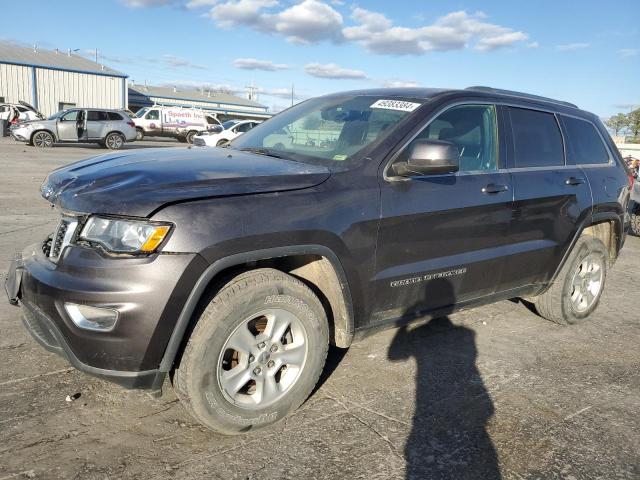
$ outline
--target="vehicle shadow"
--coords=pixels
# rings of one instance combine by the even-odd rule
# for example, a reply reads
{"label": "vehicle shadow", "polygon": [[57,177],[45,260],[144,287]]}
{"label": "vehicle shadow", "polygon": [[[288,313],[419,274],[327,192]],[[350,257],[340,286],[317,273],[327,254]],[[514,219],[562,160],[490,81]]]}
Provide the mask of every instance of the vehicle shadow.
{"label": "vehicle shadow", "polygon": [[[474,331],[463,326],[454,325],[448,317],[449,312],[445,311],[443,316],[413,328],[405,325],[399,328],[388,351],[389,361],[401,361],[414,357],[417,363],[415,409],[411,432],[405,445],[406,479],[455,479],[492,480],[501,478],[496,450],[486,429],[487,423],[494,413],[493,403],[476,366],[477,351]],[[438,279],[425,284],[425,294],[432,291],[453,293],[451,285],[446,279]],[[420,310],[420,301],[415,308],[407,309],[407,315]]]}

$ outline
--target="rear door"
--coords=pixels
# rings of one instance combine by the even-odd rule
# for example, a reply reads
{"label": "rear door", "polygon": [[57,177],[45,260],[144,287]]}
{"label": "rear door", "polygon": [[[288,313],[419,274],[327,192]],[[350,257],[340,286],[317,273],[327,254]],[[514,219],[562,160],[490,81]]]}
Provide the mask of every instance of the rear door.
{"label": "rear door", "polygon": [[395,161],[403,161],[415,141],[428,139],[449,141],[456,145],[460,153],[460,171],[453,174],[438,174],[415,176],[408,180],[385,178],[381,183],[381,216],[376,257],[374,322],[380,322],[417,312],[429,311],[493,293],[497,287],[503,262],[503,248],[508,241],[507,235],[512,212],[512,190],[509,172],[502,167],[495,105],[488,104],[466,104],[451,107],[432,120],[403,150]]}
{"label": "rear door", "polygon": [[502,110],[510,127],[508,147],[514,191],[514,204],[513,217],[509,235],[512,243],[502,276],[500,291],[543,282],[550,280],[572,240],[582,219],[591,214],[591,194],[586,176],[578,166],[566,164],[564,141],[557,116],[554,112],[535,109],[505,106]]}
{"label": "rear door", "polygon": [[87,113],[87,135],[88,139],[92,140],[97,139],[102,139],[104,135],[105,126],[109,120],[108,117],[107,112],[103,111],[93,110],[89,110]]}
{"label": "rear door", "polygon": [[560,118],[567,144],[567,163],[574,165],[578,165],[587,177],[592,191],[594,210],[594,215],[612,212],[623,215],[627,206],[628,177],[624,169],[620,167],[605,140],[606,131],[601,131],[602,126],[585,119],[561,114]]}

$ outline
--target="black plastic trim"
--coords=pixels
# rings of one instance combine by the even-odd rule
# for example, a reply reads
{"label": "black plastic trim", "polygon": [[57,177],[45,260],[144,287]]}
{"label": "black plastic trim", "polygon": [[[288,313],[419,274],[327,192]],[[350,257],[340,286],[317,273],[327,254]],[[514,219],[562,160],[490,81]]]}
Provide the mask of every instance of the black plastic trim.
{"label": "black plastic trim", "polygon": [[186,302],[176,323],[159,367],[159,372],[169,372],[173,366],[177,354],[183,341],[184,336],[191,321],[192,316],[200,299],[213,278],[222,270],[249,262],[275,258],[280,258],[295,255],[303,255],[308,254],[324,256],[330,261],[335,270],[341,284],[347,311],[348,333],[352,334],[354,330],[353,309],[351,294],[347,278],[341,263],[335,253],[327,247],[320,245],[294,245],[253,251],[235,254],[217,260],[206,269],[197,281]]}

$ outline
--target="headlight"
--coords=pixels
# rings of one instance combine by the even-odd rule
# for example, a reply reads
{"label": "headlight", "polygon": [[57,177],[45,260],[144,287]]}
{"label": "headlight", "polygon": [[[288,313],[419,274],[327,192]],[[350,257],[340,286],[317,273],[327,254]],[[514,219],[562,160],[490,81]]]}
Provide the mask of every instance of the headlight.
{"label": "headlight", "polygon": [[171,226],[166,224],[161,224],[142,221],[91,216],[80,233],[81,239],[100,244],[109,251],[117,253],[153,253],[166,237],[170,230]]}

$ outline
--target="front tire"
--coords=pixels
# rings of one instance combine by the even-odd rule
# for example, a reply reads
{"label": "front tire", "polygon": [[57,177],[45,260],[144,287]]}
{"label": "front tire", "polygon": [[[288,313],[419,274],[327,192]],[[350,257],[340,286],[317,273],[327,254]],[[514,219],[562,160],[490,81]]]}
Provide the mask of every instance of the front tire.
{"label": "front tire", "polygon": [[239,275],[226,284],[205,308],[188,341],[173,379],[174,387],[178,396],[191,414],[207,427],[224,434],[236,434],[267,426],[281,420],[300,406],[313,390],[323,369],[327,353],[329,336],[326,314],[317,296],[303,283],[291,276],[274,269],[257,269]]}
{"label": "front tire", "polygon": [[144,130],[140,129],[142,128],[137,128],[136,131],[136,141],[141,141],[144,137],[145,135]]}
{"label": "front tire", "polygon": [[188,144],[192,144],[193,143],[193,139],[197,134],[197,132],[195,131],[189,131],[186,136],[186,141]]}
{"label": "front tire", "polygon": [[229,141],[225,139],[220,139],[216,144],[217,147],[223,147],[229,143]]}
{"label": "front tire", "polygon": [[608,265],[608,252],[604,244],[598,238],[586,235],[578,239],[559,275],[547,291],[533,299],[536,310],[544,318],[559,324],[566,325],[576,324],[589,316],[597,307],[604,289]]}

